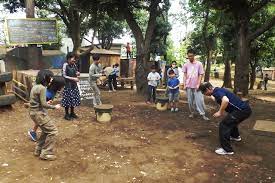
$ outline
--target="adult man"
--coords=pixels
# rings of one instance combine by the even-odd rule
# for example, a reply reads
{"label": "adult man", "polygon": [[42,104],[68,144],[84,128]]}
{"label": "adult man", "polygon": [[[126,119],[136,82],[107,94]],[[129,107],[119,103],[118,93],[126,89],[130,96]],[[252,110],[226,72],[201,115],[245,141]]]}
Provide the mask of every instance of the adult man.
{"label": "adult man", "polygon": [[195,55],[195,51],[191,49],[187,51],[189,62],[185,63],[183,67],[184,77],[184,88],[186,89],[190,113],[189,117],[193,119],[195,111],[199,113],[203,120],[209,121],[208,120],[210,119],[205,116],[205,110],[204,99],[202,94],[198,89],[200,85],[204,71],[202,63],[194,59]]}
{"label": "adult man", "polygon": [[94,93],[94,97],[93,104],[94,106],[103,104],[102,103],[100,97],[100,91],[97,85],[97,80],[103,75],[102,73],[103,71],[101,67],[100,60],[100,56],[98,54],[94,54],[93,57],[93,64],[90,66],[89,71],[89,80],[91,88]]}
{"label": "adult man", "polygon": [[242,100],[231,92],[224,88],[213,87],[209,82],[204,82],[206,83],[201,84],[199,88],[204,95],[209,96],[219,104],[220,104],[220,108],[218,112],[216,112],[213,116],[217,118],[223,116],[225,111],[229,114],[219,123],[219,136],[221,147],[215,150],[216,153],[220,155],[233,155],[234,152],[230,144],[230,140],[241,141],[241,139],[238,128],[239,124],[250,116],[252,112],[250,107],[248,103]]}

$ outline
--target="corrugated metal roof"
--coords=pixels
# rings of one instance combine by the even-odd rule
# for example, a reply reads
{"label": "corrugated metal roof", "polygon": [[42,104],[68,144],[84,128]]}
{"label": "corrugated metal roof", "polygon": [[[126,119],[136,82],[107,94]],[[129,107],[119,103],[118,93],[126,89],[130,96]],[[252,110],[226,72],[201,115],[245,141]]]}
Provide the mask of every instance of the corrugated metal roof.
{"label": "corrugated metal roof", "polygon": [[[90,53],[93,54],[98,53],[96,54],[109,55],[116,55],[120,56],[120,53],[119,53],[112,51],[104,49],[99,49],[95,47]],[[85,51],[89,49],[88,47],[85,47],[81,48],[81,51]]]}

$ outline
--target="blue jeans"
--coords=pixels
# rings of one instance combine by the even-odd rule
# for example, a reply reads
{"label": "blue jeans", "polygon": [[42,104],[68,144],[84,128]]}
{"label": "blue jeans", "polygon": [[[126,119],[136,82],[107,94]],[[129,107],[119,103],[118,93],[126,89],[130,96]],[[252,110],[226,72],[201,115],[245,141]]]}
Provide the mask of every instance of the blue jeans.
{"label": "blue jeans", "polygon": [[148,85],[148,96],[147,101],[151,102],[151,100],[152,98],[154,103],[156,100],[156,87],[154,86]]}

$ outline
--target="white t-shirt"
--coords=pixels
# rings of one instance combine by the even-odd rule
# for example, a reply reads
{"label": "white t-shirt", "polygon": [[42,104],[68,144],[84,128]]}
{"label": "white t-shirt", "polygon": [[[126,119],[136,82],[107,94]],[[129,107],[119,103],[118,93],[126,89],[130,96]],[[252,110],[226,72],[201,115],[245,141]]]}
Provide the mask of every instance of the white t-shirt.
{"label": "white t-shirt", "polygon": [[160,76],[158,72],[152,73],[154,72],[150,72],[148,75],[147,79],[148,81],[148,85],[156,87],[158,84],[159,79],[160,81]]}

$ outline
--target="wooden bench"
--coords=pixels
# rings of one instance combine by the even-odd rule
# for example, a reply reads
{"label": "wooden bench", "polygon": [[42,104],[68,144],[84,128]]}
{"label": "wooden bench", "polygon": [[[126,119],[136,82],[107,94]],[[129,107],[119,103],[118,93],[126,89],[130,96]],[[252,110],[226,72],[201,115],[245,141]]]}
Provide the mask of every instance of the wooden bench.
{"label": "wooden bench", "polygon": [[135,83],[135,78],[133,77],[129,77],[127,78],[118,78],[118,80],[116,81],[120,82],[122,88],[124,88],[125,84],[126,82],[126,84],[130,84],[132,91]]}

